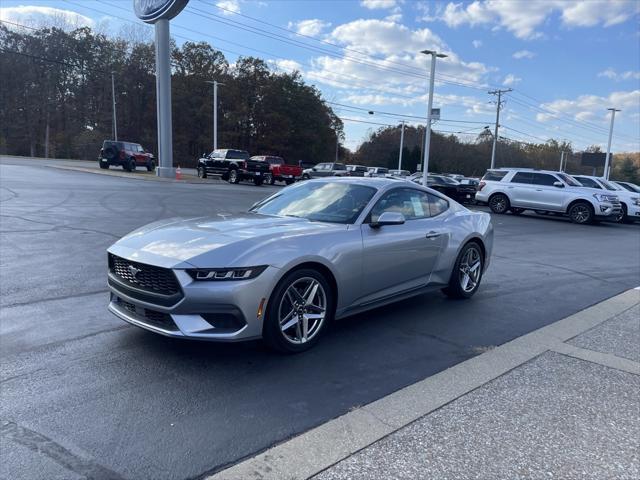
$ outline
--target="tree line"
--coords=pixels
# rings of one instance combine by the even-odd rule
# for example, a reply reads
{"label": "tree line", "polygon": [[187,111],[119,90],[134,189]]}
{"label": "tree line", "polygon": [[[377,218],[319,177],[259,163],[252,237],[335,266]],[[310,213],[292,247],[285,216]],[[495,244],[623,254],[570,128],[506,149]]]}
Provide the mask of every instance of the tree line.
{"label": "tree line", "polygon": [[[0,91],[0,152],[5,154],[90,159],[96,158],[103,140],[113,138],[111,72],[115,80],[118,139],[140,143],[152,152],[157,150],[157,133],[154,44],[149,42],[111,38],[85,27],[68,31],[58,28],[43,28],[30,31],[9,29],[0,24],[0,71],[3,79]],[[213,95],[211,81],[216,80],[222,84],[218,90],[218,148],[240,148],[255,154],[279,155],[293,162],[300,160],[314,162],[331,160],[335,156],[336,136],[343,136],[343,123],[323,100],[318,89],[305,83],[299,73],[274,72],[264,60],[252,57],[239,57],[232,66],[222,53],[205,42],[187,42],[180,46],[172,45],[172,99],[174,164],[192,166],[201,154],[213,148]]]}
{"label": "tree line", "polygon": [[[456,135],[432,131],[431,136],[429,162],[429,171],[441,173],[455,173],[477,177],[482,176],[490,166],[493,138],[492,133],[486,129],[471,141],[463,141]],[[500,137],[496,147],[496,167],[523,167],[554,170],[559,170],[562,151],[567,155],[566,173],[593,175],[593,168],[581,165],[581,152],[575,151],[571,143],[552,139],[538,143],[527,143]],[[393,169],[398,168],[401,130],[401,125],[380,128],[369,133],[368,137],[350,157],[350,162]],[[406,125],[403,144],[402,168],[414,172],[422,164],[425,127]],[[613,156],[611,178],[640,184],[640,153],[621,153]],[[586,151],[593,152],[600,152],[599,146],[591,146]],[[604,167],[596,168],[595,175],[602,175]]]}

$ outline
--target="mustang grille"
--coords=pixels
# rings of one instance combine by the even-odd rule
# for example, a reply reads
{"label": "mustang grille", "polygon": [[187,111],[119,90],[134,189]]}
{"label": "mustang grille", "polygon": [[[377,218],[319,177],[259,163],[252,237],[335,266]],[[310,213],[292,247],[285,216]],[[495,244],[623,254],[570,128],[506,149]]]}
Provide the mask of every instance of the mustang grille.
{"label": "mustang grille", "polygon": [[126,283],[144,290],[165,295],[173,295],[180,292],[180,287],[174,273],[169,269],[139,263],[123,259],[110,253],[109,258],[109,268],[114,275]]}

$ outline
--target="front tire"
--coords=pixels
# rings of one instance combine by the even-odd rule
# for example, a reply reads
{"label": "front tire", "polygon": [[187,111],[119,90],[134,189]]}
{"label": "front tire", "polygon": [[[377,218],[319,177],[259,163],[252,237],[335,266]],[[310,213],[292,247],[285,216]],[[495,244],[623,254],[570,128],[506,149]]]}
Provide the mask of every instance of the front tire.
{"label": "front tire", "polygon": [[307,174],[303,174],[302,179],[302,180],[306,180],[310,179],[310,176]]}
{"label": "front tire", "polygon": [[569,208],[568,213],[570,219],[573,223],[580,224],[589,224],[594,222],[594,214],[593,207],[589,203],[585,202],[577,202]]}
{"label": "front tire", "polygon": [[263,339],[268,346],[283,353],[298,353],[312,348],[319,340],[321,336],[333,318],[335,309],[335,296],[326,278],[319,271],[312,269],[300,269],[288,273],[277,285],[269,301],[263,328]]}
{"label": "front tire", "polygon": [[506,195],[499,193],[492,195],[489,201],[489,206],[492,212],[498,214],[503,214],[507,212],[510,208],[510,203],[508,198]]}
{"label": "front tire", "polygon": [[457,258],[447,287],[442,290],[448,297],[458,299],[466,299],[472,297],[479,287],[483,273],[484,265],[484,257],[480,245],[474,241],[466,244],[460,252]]}
{"label": "front tire", "polygon": [[206,179],[207,178],[207,174],[205,169],[201,166],[199,166],[197,170],[197,174],[198,178]]}

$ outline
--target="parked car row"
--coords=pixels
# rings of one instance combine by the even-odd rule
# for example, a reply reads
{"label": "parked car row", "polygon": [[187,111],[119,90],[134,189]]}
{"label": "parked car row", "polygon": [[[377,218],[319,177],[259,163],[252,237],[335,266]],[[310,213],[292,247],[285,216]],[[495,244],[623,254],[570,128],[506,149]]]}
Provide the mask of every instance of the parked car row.
{"label": "parked car row", "polygon": [[562,172],[520,168],[501,168],[487,171],[478,186],[476,200],[487,204],[493,213],[500,214],[508,212],[518,215],[529,209],[539,214],[550,214],[567,215],[573,223],[584,224],[596,223],[603,220],[623,221],[630,222],[640,217],[640,196],[631,185],[626,187],[599,178],[580,175],[572,176]]}

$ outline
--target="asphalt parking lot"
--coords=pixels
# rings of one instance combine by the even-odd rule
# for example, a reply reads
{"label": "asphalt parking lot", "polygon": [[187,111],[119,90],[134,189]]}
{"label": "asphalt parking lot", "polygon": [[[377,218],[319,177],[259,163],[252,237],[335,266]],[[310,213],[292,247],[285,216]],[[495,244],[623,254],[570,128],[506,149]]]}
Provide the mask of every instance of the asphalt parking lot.
{"label": "asphalt parking lot", "polygon": [[33,162],[13,160],[0,162],[0,400],[0,478],[195,479],[460,362],[482,352],[640,284],[640,225],[601,224],[596,226],[579,226],[557,217],[495,215],[496,236],[492,264],[477,295],[470,301],[450,301],[437,292],[340,321],[314,350],[298,356],[280,356],[269,351],[258,342],[224,345],[174,340],[154,335],[123,323],[107,312],[106,248],[123,234],[154,220],[176,216],[222,215],[242,211],[277,188],[247,184],[187,184],[148,181],[60,170]]}

